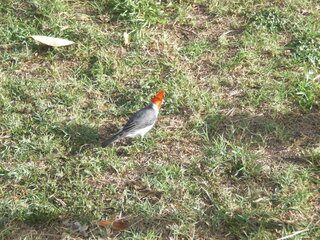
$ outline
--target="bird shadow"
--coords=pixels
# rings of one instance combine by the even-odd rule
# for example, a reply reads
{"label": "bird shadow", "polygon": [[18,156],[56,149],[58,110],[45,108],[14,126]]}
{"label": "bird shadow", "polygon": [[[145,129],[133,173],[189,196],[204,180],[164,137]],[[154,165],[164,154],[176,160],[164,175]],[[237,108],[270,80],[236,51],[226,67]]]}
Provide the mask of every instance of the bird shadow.
{"label": "bird shadow", "polygon": [[[63,141],[65,146],[69,149],[68,151],[70,155],[75,155],[86,150],[101,147],[101,143],[105,140],[111,137],[119,130],[115,124],[109,124],[99,128],[97,127],[84,124],[71,123],[67,122],[59,122],[53,129],[52,131],[55,137],[59,138]],[[114,144],[124,146],[128,146],[135,140],[131,139],[122,139]],[[122,151],[119,150],[119,154],[122,155]]]}
{"label": "bird shadow", "polygon": [[55,136],[62,139],[70,150],[69,151],[72,156],[87,149],[96,147],[100,145],[99,140],[99,131],[97,127],[87,125],[83,124],[71,123],[61,122],[52,130]]}
{"label": "bird shadow", "polygon": [[106,125],[105,125],[101,127],[100,126],[99,133],[100,141],[102,141],[106,140],[106,139],[111,137],[119,130],[117,126],[114,124],[108,124]]}
{"label": "bird shadow", "polygon": [[[99,133],[100,143],[113,136],[119,131],[119,129],[116,125],[112,124],[109,124],[104,126],[99,129]],[[110,144],[109,147],[112,147],[113,145],[117,146],[118,145],[124,147],[132,145],[133,142],[137,140],[138,139],[127,138],[123,138],[125,139],[121,139],[115,142]],[[126,151],[125,151],[122,149],[117,149],[117,154],[120,155],[127,155]],[[108,147],[107,145],[106,147]]]}

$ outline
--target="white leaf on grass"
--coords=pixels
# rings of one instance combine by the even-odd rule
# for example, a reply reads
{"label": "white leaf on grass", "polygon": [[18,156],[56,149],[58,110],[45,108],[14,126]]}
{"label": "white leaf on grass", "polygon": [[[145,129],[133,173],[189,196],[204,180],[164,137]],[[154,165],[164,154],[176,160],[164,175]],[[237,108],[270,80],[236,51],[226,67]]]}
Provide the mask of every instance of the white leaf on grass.
{"label": "white leaf on grass", "polygon": [[123,33],[124,41],[124,45],[127,46],[130,44],[130,37],[128,33],[126,32]]}
{"label": "white leaf on grass", "polygon": [[298,95],[302,95],[306,96],[306,93],[304,92],[299,92],[295,93]]}
{"label": "white leaf on grass", "polygon": [[46,36],[34,35],[30,37],[37,41],[49,46],[58,47],[70,45],[76,43],[74,42],[69,40],[58,38],[50,37]]}

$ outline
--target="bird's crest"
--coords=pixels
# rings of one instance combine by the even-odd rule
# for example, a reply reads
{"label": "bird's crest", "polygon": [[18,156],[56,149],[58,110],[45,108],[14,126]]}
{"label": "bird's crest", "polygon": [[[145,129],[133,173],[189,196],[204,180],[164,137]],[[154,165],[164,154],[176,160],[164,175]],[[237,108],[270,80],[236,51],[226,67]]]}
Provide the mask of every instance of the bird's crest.
{"label": "bird's crest", "polygon": [[161,105],[162,104],[165,93],[164,90],[160,90],[151,100],[152,103],[156,104],[159,109],[160,109]]}

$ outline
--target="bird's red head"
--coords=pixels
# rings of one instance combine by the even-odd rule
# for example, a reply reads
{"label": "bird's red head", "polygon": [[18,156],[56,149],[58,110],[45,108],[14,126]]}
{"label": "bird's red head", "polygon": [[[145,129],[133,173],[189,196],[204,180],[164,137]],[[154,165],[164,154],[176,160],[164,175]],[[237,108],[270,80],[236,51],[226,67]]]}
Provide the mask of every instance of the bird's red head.
{"label": "bird's red head", "polygon": [[160,109],[161,105],[162,105],[164,96],[165,94],[164,90],[160,90],[151,100],[151,102],[157,105],[158,109]]}

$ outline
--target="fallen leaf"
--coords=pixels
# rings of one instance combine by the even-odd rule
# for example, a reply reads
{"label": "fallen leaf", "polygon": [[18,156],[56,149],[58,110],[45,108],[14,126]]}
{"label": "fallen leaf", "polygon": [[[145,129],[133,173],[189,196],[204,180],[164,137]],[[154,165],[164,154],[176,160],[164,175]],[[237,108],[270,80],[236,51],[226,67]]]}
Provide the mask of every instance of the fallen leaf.
{"label": "fallen leaf", "polygon": [[61,25],[60,30],[63,31],[69,28],[69,26],[62,26]]}
{"label": "fallen leaf", "polygon": [[106,15],[101,15],[97,17],[102,21],[102,22],[107,23],[110,21],[109,17]]}
{"label": "fallen leaf", "polygon": [[41,43],[49,46],[58,47],[70,45],[76,43],[74,42],[69,40],[58,38],[51,37],[45,36],[34,35],[30,37],[37,41]]}
{"label": "fallen leaf", "polygon": [[291,53],[291,51],[289,50],[285,50],[284,53],[284,55],[289,56]]}
{"label": "fallen leaf", "polygon": [[77,14],[76,16],[77,20],[84,21],[89,21],[90,20],[90,16],[85,14]]}
{"label": "fallen leaf", "polygon": [[117,231],[126,230],[127,228],[128,227],[126,222],[122,220],[117,220],[112,222],[110,221],[105,220],[107,221],[102,221],[98,222],[98,225],[103,226],[107,226],[111,225],[112,230]]}
{"label": "fallen leaf", "polygon": [[103,226],[107,226],[112,224],[112,222],[110,221],[102,221],[98,222],[98,225]]}
{"label": "fallen leaf", "polygon": [[127,46],[130,44],[130,37],[128,33],[126,32],[123,33],[124,41],[124,45]]}
{"label": "fallen leaf", "polygon": [[81,233],[84,237],[88,237],[88,233],[86,231],[88,230],[89,226],[85,224],[81,224],[78,222],[74,222],[74,227],[76,227],[76,231]]}
{"label": "fallen leaf", "polygon": [[98,108],[101,110],[107,110],[109,107],[109,105],[105,104],[103,105],[102,105]]}
{"label": "fallen leaf", "polygon": [[81,227],[81,224],[78,222],[74,222],[73,225],[78,229],[82,228]]}
{"label": "fallen leaf", "polygon": [[153,202],[158,202],[161,197],[163,193],[163,192],[155,190],[154,190],[142,184],[141,182],[133,180],[134,181],[130,181],[126,182],[126,186],[128,186],[134,189],[139,192],[139,193],[142,197],[147,198]]}
{"label": "fallen leaf", "polygon": [[116,220],[118,221],[114,221],[112,225],[112,229],[116,231],[126,230],[127,229],[127,225],[126,222],[125,222],[122,220]]}
{"label": "fallen leaf", "polygon": [[65,227],[69,227],[73,225],[74,224],[69,221],[71,220],[66,219],[62,221],[62,225],[67,226]]}
{"label": "fallen leaf", "polygon": [[81,225],[79,229],[78,230],[78,231],[83,232],[87,231],[89,227],[88,225],[84,224],[82,225]]}

